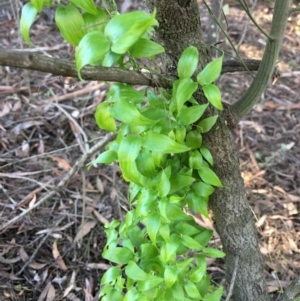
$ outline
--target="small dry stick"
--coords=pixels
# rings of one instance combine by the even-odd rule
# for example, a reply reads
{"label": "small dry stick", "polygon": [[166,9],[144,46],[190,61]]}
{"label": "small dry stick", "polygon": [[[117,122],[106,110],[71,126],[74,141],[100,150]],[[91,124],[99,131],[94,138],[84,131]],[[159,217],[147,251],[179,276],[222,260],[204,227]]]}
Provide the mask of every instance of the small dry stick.
{"label": "small dry stick", "polygon": [[34,259],[39,250],[43,244],[49,236],[55,229],[63,220],[66,217],[64,216],[60,218],[54,225],[46,234],[40,242],[36,249],[34,251],[30,258],[28,259],[21,269],[16,275],[17,276],[21,274],[25,269]]}
{"label": "small dry stick", "polygon": [[231,280],[228,294],[225,300],[225,301],[229,301],[233,293],[234,283],[235,285],[236,276],[238,268],[239,256],[237,256],[235,260],[235,263],[233,272]]}
{"label": "small dry stick", "polygon": [[78,172],[88,158],[93,155],[102,148],[115,138],[115,134],[108,134],[88,151],[78,160],[76,162],[72,168],[58,184],[55,190],[51,190],[49,193],[44,196],[36,203],[31,207],[27,209],[23,212],[7,222],[2,225],[0,225],[0,231],[4,230],[5,229],[20,220],[20,219],[39,206],[58,192],[63,189],[63,188],[71,178],[74,174]]}

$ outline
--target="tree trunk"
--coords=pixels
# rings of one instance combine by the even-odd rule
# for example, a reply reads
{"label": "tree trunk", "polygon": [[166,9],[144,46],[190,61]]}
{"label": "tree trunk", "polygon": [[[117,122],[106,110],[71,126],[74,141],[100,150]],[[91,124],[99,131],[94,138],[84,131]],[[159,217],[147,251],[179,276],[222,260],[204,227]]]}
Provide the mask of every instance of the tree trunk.
{"label": "tree trunk", "polygon": [[[204,136],[204,143],[210,150],[215,161],[214,168],[225,188],[217,189],[210,199],[210,206],[213,211],[217,229],[226,253],[226,280],[229,285],[235,266],[236,258],[238,257],[237,273],[234,284],[233,296],[236,301],[263,301],[267,300],[266,284],[264,279],[263,262],[259,248],[256,230],[254,224],[254,219],[247,201],[243,180],[240,173],[238,155],[232,140],[230,130],[221,114],[217,123],[211,131]],[[166,72],[176,75],[176,62],[185,48],[192,45],[198,48],[200,60],[199,69],[201,70],[211,59],[210,52],[202,40],[202,34],[197,0],[145,0],[150,11],[157,8],[157,19],[160,25],[157,31],[157,39],[165,48],[167,56],[162,59],[166,65]],[[207,102],[200,91],[196,96],[200,103]],[[215,114],[212,108],[210,114]]]}

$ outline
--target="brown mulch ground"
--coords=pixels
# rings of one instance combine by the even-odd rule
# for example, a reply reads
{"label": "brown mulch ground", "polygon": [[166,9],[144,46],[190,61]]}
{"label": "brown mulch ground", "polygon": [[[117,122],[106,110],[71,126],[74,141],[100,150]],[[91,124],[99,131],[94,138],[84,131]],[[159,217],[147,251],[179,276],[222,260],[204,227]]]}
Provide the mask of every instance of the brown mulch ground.
{"label": "brown mulch ground", "polygon": [[[46,194],[53,191],[74,165],[93,145],[105,136],[96,126],[93,115],[96,107],[106,96],[107,85],[100,82],[83,83],[76,80],[0,66],[0,226],[19,215],[25,214],[20,220],[2,232],[0,238],[0,300],[59,300],[98,300],[99,280],[109,265],[100,256],[105,243],[104,222],[118,217],[126,212],[126,185],[120,180],[117,167],[84,167],[70,179],[63,189],[35,209],[24,214]],[[299,211],[300,197],[300,83],[300,18],[294,14],[289,21],[280,58],[279,67],[283,74],[276,84],[268,88],[261,101],[250,114],[243,119],[233,134],[240,153],[241,166],[251,205],[256,216],[261,248],[266,260],[266,274],[270,292],[277,291],[287,286],[296,274],[300,274],[300,245],[299,241],[300,225]],[[31,31],[32,40],[38,51],[62,58],[72,57],[74,49],[64,44],[53,24],[53,13],[48,9],[40,18]],[[0,47],[22,48],[18,32],[18,16],[9,8],[0,9]],[[231,102],[237,99],[249,85],[251,77],[244,73],[223,75],[219,82],[223,95],[224,101]],[[244,58],[261,58],[265,45],[265,39],[251,23],[240,51]],[[235,44],[240,40],[247,20],[245,13],[229,0],[228,31]],[[259,1],[253,17],[267,29],[271,20],[271,11],[265,1]],[[208,269],[217,277],[223,277],[222,265],[213,261]],[[204,30],[209,26],[207,13],[203,13],[202,22]],[[123,1],[123,8],[129,8],[130,1]],[[230,50],[224,42],[223,48]]]}

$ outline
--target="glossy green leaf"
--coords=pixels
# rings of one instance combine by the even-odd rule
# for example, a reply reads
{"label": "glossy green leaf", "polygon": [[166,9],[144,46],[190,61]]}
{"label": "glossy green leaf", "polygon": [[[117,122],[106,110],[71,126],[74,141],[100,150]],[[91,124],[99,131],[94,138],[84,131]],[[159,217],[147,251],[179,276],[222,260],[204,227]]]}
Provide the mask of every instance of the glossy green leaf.
{"label": "glossy green leaf", "polygon": [[211,129],[215,124],[218,118],[218,115],[213,115],[215,116],[211,116],[202,120],[198,123],[199,129],[201,133],[205,133],[211,130]]}
{"label": "glossy green leaf", "polygon": [[[85,33],[84,28],[85,24],[82,16],[76,7],[70,4],[66,6],[59,6],[55,14],[55,20],[56,24],[59,29],[61,34],[67,42],[73,45],[78,45]],[[99,49],[99,42],[98,47]]]}
{"label": "glossy green leaf", "polygon": [[208,84],[208,85],[203,86],[203,91],[207,99],[213,106],[219,110],[223,110],[223,106],[221,100],[221,93],[219,89],[216,85],[212,84]]}
{"label": "glossy green leaf", "polygon": [[156,191],[158,192],[159,197],[163,198],[164,197],[169,193],[170,189],[170,181],[164,170],[160,171],[162,172],[159,172],[154,182],[155,184]]}
{"label": "glossy green leaf", "polygon": [[167,223],[166,225],[160,227],[159,232],[161,236],[164,240],[165,242],[169,242],[170,240],[170,227]]}
{"label": "glossy green leaf", "polygon": [[215,190],[212,186],[202,182],[196,182],[192,187],[192,189],[196,195],[204,197],[207,197],[211,195]]}
{"label": "glossy green leaf", "polygon": [[191,281],[186,281],[184,285],[184,287],[185,291],[190,298],[197,300],[201,299],[201,296],[198,290],[196,285]]}
{"label": "glossy green leaf", "polygon": [[[86,65],[99,65],[107,52],[108,52],[110,46],[109,42],[102,32],[98,31],[94,31],[85,35],[81,40],[76,50],[75,56],[76,64],[77,69],[80,76],[80,70]],[[101,47],[98,46],[101,45]]]}
{"label": "glossy green leaf", "polygon": [[211,294],[206,294],[203,300],[204,301],[220,301],[223,293],[223,287],[219,287],[216,291]]}
{"label": "glossy green leaf", "polygon": [[223,252],[219,250],[212,248],[205,248],[202,250],[204,255],[212,258],[222,258],[226,256],[227,255]]}
{"label": "glossy green leaf", "polygon": [[167,204],[166,209],[166,214],[169,220],[174,221],[188,221],[193,220],[193,218],[185,213],[184,212],[181,207],[176,204],[170,203],[172,204]]}
{"label": "glossy green leaf", "polygon": [[200,85],[204,86],[212,83],[220,76],[222,68],[222,63],[223,57],[219,57],[208,64],[207,65],[197,76],[197,80]]}
{"label": "glossy green leaf", "polygon": [[116,152],[112,150],[108,150],[100,154],[93,162],[93,163],[98,164],[110,164],[114,162],[118,159],[118,156]]}
{"label": "glossy green leaf", "polygon": [[206,260],[204,256],[197,256],[198,262],[198,268],[193,272],[189,275],[189,279],[193,282],[196,283],[200,282],[202,278],[206,275]]}
{"label": "glossy green leaf", "polygon": [[114,247],[116,248],[111,248],[104,250],[103,254],[102,252],[102,257],[112,262],[119,264],[126,264],[135,257],[134,256],[134,255],[129,249],[120,247]]}
{"label": "glossy green leaf", "polygon": [[141,38],[130,48],[129,53],[133,56],[137,58],[146,58],[154,56],[160,53],[164,52],[164,48],[160,45],[148,39],[142,38]]}
{"label": "glossy green leaf", "polygon": [[190,152],[189,160],[189,164],[190,168],[195,169],[200,169],[203,164],[203,159],[201,154],[198,150],[194,150]]}
{"label": "glossy green leaf", "polygon": [[125,84],[120,83],[116,83],[111,86],[107,95],[107,99],[111,102],[114,102],[121,98],[129,102],[130,103],[138,104],[142,102],[145,98],[144,94],[146,93],[143,91],[137,91],[133,86]]}
{"label": "glossy green leaf", "polygon": [[143,176],[138,172],[135,161],[140,151],[141,147],[141,138],[138,136],[134,135],[130,135],[126,137],[125,137],[120,144],[118,155],[120,167],[122,171],[124,177],[128,180],[133,182],[137,184],[140,184],[142,180]]}
{"label": "glossy green leaf", "polygon": [[203,246],[206,246],[211,239],[213,235],[213,231],[211,230],[206,230],[201,233],[195,236],[194,239]]}
{"label": "glossy green leaf", "polygon": [[82,10],[91,14],[97,15],[98,11],[95,5],[93,0],[69,0],[69,2],[73,4],[75,6],[82,9]]}
{"label": "glossy green leaf", "polygon": [[141,153],[138,156],[136,160],[137,167],[140,173],[148,177],[154,177],[156,174],[157,173],[154,159],[153,158],[151,151],[147,150],[146,150]]}
{"label": "glossy green leaf", "polygon": [[182,54],[178,62],[177,70],[178,72],[179,78],[182,79],[191,77],[194,73],[197,67],[199,58],[199,54],[197,48],[193,46],[189,46],[191,47],[186,48]]}
{"label": "glossy green leaf", "polygon": [[184,145],[178,143],[171,139],[165,135],[160,134],[150,131],[149,131],[143,136],[143,140],[142,144],[146,149],[154,151],[160,153],[179,153],[188,151],[190,148]]}
{"label": "glossy green leaf", "polygon": [[35,20],[37,13],[37,9],[31,4],[33,3],[28,3],[23,6],[22,11],[20,22],[20,31],[23,38],[28,44],[32,46],[29,35],[29,31],[31,27]]}
{"label": "glossy green leaf", "polygon": [[213,158],[209,150],[205,146],[201,145],[200,147],[200,151],[204,159],[211,165],[213,165]]}
{"label": "glossy green leaf", "polygon": [[208,184],[219,187],[223,187],[223,186],[218,177],[213,170],[212,170],[208,167],[206,167],[202,166],[198,171],[200,178],[201,176],[202,181]]}
{"label": "glossy green leaf", "polygon": [[186,128],[185,126],[181,126],[177,128],[176,127],[175,135],[176,141],[180,144],[182,144],[184,142],[186,135]]}
{"label": "glossy green leaf", "polygon": [[157,25],[157,21],[155,19],[155,12],[151,15],[146,14],[145,12],[140,11],[132,12],[115,16],[111,20],[107,25],[105,29],[105,35],[113,42],[112,49],[113,52],[121,54],[127,52],[129,48],[135,44],[144,34],[148,30],[154,25]]}
{"label": "glossy green leaf", "polygon": [[182,235],[182,241],[181,241],[183,245],[184,245],[190,249],[197,251],[202,250],[204,247],[201,245],[195,240],[189,236],[185,235]]}
{"label": "glossy green leaf", "polygon": [[147,291],[158,286],[164,279],[159,277],[151,277],[153,278],[143,281],[139,281],[137,282],[138,286],[138,289],[143,292],[146,291]]}
{"label": "glossy green leaf", "polygon": [[184,78],[186,79],[179,80],[178,85],[176,91],[176,95],[175,95],[177,107],[177,111],[180,112],[181,109],[185,102],[189,100],[197,89],[198,88],[198,84],[193,81],[189,78]]}
{"label": "glossy green leaf", "polygon": [[192,184],[195,180],[195,178],[189,176],[183,175],[172,175],[170,178],[171,187],[169,193],[170,194],[172,194]]}
{"label": "glossy green leaf", "polygon": [[84,27],[87,32],[99,31],[104,32],[104,30],[108,17],[105,11],[99,8],[96,9],[96,14],[92,13],[84,13],[82,16],[84,21],[85,27]]}
{"label": "glossy green leaf", "polygon": [[162,245],[160,253],[160,257],[161,259],[165,264],[169,262],[171,258],[175,259],[176,257],[176,252],[179,246],[179,242],[174,241],[170,241]]}
{"label": "glossy green leaf", "polygon": [[111,132],[115,132],[116,130],[116,124],[114,119],[111,115],[110,110],[110,104],[107,102],[101,102],[97,107],[95,114],[95,118],[97,125],[102,129]]}
{"label": "glossy green leaf", "polygon": [[126,267],[125,270],[125,274],[132,279],[136,281],[144,281],[150,278],[151,276],[144,272],[135,262],[131,261],[130,261]]}
{"label": "glossy green leaf", "polygon": [[45,1],[41,0],[30,0],[31,3],[35,8],[37,12],[41,13],[43,6],[43,2]]}
{"label": "glossy green leaf", "polygon": [[122,55],[118,54],[115,53],[109,50],[105,55],[102,61],[102,66],[105,67],[111,67],[121,59]]}
{"label": "glossy green leaf", "polygon": [[153,125],[157,122],[154,120],[152,120],[145,117],[139,112],[135,105],[134,105],[130,103],[126,100],[122,98],[119,98],[114,104],[111,110],[111,113],[113,117],[122,122],[129,125],[146,126]]}
{"label": "glossy green leaf", "polygon": [[180,125],[189,125],[194,123],[200,119],[208,105],[209,104],[206,104],[202,105],[196,105],[189,107],[181,109],[177,117],[177,120]]}
{"label": "glossy green leaf", "polygon": [[150,239],[153,243],[155,246],[156,244],[156,240],[157,234],[161,225],[161,218],[159,214],[157,213],[150,213],[147,218],[145,224],[146,224],[147,234],[148,234]]}
{"label": "glossy green leaf", "polygon": [[202,197],[195,194],[192,194],[192,198],[188,200],[188,204],[191,211],[201,214],[207,218],[210,219],[210,217],[208,213],[208,197]]}
{"label": "glossy green leaf", "polygon": [[180,224],[176,225],[176,229],[180,234],[190,236],[197,234],[201,231],[195,227],[187,223],[178,223]]}
{"label": "glossy green leaf", "polygon": [[169,288],[173,286],[173,285],[177,280],[177,268],[174,266],[166,266],[164,274],[164,278],[166,286]]}
{"label": "glossy green leaf", "polygon": [[186,136],[186,142],[187,146],[188,146],[192,149],[199,149],[202,144],[202,136],[198,130],[194,130],[196,131],[190,131]]}
{"label": "glossy green leaf", "polygon": [[140,293],[137,289],[133,288],[131,288],[131,289],[127,291],[127,292],[122,300],[125,301],[130,301],[141,300],[140,297]]}
{"label": "glossy green leaf", "polygon": [[[154,258],[158,255],[158,251],[156,247],[151,243],[143,243],[139,248],[139,253],[141,260],[141,262],[147,261]],[[141,264],[142,266],[142,263]]]}
{"label": "glossy green leaf", "polygon": [[101,283],[99,284],[103,285],[110,282],[115,280],[116,279],[120,276],[121,276],[122,272],[120,268],[118,267],[111,267],[104,273],[101,279]]}
{"label": "glossy green leaf", "polygon": [[176,283],[172,288],[172,290],[173,296],[176,301],[178,300],[179,301],[185,300],[184,292],[183,287],[181,283]]}

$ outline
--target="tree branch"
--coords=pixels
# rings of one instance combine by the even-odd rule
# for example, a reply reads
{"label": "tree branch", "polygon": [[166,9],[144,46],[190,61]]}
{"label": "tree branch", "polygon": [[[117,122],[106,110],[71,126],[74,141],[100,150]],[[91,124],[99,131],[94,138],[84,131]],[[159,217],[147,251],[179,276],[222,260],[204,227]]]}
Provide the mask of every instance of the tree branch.
{"label": "tree branch", "polygon": [[275,66],[282,43],[288,17],[289,17],[290,0],[283,1],[281,0],[276,0],[275,3],[273,18],[270,32],[270,36],[274,37],[274,40],[269,39],[257,74],[250,87],[249,88],[239,101],[236,102],[232,107],[233,112],[239,120],[252,109],[259,99],[267,86]]}
{"label": "tree branch", "polygon": [[279,301],[299,301],[300,299],[300,275],[293,280],[291,284],[286,290],[283,295],[279,298]]}

